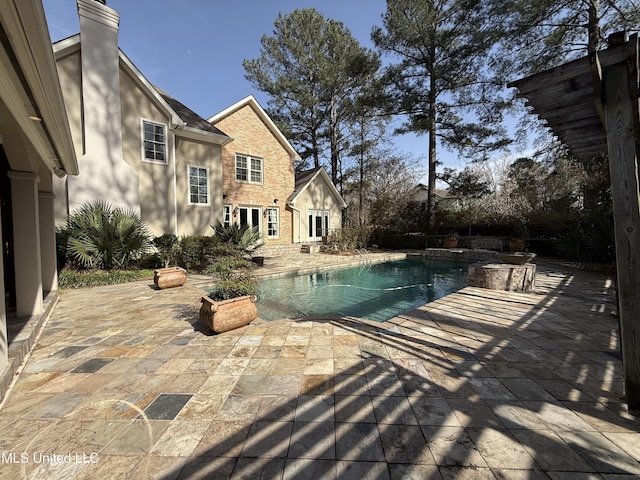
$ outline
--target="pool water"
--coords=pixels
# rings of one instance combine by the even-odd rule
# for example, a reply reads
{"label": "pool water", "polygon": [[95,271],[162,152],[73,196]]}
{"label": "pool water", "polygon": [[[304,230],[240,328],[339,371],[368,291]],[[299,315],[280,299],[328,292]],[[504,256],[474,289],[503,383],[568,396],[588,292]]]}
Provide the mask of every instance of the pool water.
{"label": "pool water", "polygon": [[260,285],[257,302],[259,316],[266,320],[329,315],[350,316],[382,322],[463,288],[468,285],[467,263],[426,259],[407,259],[392,262],[262,280]]}

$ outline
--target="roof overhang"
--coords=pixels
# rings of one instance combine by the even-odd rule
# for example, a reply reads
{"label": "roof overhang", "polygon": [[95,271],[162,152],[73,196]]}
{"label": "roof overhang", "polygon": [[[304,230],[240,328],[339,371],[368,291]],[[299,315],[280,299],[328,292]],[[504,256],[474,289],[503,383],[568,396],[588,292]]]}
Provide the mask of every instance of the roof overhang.
{"label": "roof overhang", "polygon": [[222,135],[211,132],[209,132],[192,127],[182,125],[178,125],[172,129],[177,138],[178,137],[221,145],[225,145],[234,139],[226,135]]}
{"label": "roof overhang", "polygon": [[0,3],[0,21],[5,34],[2,40],[3,63],[11,65],[10,70],[2,68],[2,97],[5,104],[47,168],[60,177],[67,175],[77,175],[79,171],[68,120],[54,58],[51,49],[51,43],[42,2],[33,0],[11,0]]}
{"label": "roof overhang", "polygon": [[636,39],[609,48],[589,56],[578,59],[540,73],[509,83],[508,87],[514,87],[518,89],[517,97],[526,98],[526,104],[570,151],[577,160],[586,163],[607,152],[607,138],[601,106],[602,92],[601,80],[603,71],[621,62],[627,61],[632,50],[629,44],[635,45]]}

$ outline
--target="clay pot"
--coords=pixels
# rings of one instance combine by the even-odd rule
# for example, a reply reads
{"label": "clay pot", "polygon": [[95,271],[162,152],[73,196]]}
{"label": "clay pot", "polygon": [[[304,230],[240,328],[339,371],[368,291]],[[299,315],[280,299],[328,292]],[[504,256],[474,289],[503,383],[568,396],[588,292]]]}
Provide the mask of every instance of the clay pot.
{"label": "clay pot", "polygon": [[201,297],[202,304],[199,313],[200,320],[209,326],[215,333],[221,333],[244,326],[257,318],[258,314],[254,296],[247,295],[227,300],[219,301],[215,301],[208,297]]}
{"label": "clay pot", "polygon": [[443,241],[444,247],[449,249],[453,248],[457,248],[458,244],[458,238],[457,238],[453,236],[448,236],[450,237],[445,237]]}
{"label": "clay pot", "polygon": [[154,270],[154,284],[160,289],[170,288],[184,285],[186,282],[186,270],[179,267],[168,267]]}

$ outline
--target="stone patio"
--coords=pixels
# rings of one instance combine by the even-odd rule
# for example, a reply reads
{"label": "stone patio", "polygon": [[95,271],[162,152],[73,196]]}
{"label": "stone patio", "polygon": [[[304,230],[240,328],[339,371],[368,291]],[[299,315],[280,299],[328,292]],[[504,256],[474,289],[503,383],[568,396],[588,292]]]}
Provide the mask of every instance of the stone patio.
{"label": "stone patio", "polygon": [[[258,478],[333,479],[618,479],[640,477],[640,418],[629,415],[624,404],[614,292],[610,278],[539,260],[535,293],[500,292],[469,287],[382,324],[347,318],[324,318],[262,322],[216,336],[198,321],[197,308],[207,278],[192,276],[184,287],[158,291],[151,281],[63,292],[0,411],[0,477],[20,479],[104,478],[139,479]],[[358,260],[320,255],[298,255],[266,260],[263,274],[313,268]]]}

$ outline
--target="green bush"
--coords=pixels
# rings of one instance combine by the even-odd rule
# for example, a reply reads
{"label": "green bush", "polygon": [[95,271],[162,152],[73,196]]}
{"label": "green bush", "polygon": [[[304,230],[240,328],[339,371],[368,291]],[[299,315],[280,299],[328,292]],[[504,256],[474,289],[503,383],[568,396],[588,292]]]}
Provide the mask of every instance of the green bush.
{"label": "green bush", "polygon": [[191,272],[200,272],[206,269],[212,262],[217,248],[219,244],[219,240],[213,236],[197,235],[183,236],[180,240],[179,245],[179,249],[176,255],[177,263]]}
{"label": "green bush", "polygon": [[429,246],[435,246],[434,243],[435,236],[403,234],[389,234],[380,236],[376,243],[378,244],[380,248],[389,249],[423,249],[428,245],[429,239],[431,241]]}
{"label": "green bush", "polygon": [[206,271],[217,278],[216,284],[209,294],[212,299],[218,301],[225,300],[246,295],[254,295],[257,293],[258,283],[253,272],[255,264],[237,255],[225,255],[217,258],[209,267]]}
{"label": "green bush", "polygon": [[137,212],[133,210],[113,207],[107,202],[100,200],[93,203],[85,204],[70,214],[65,224],[57,230],[58,252],[58,257],[62,259],[63,264],[70,260],[79,267],[85,269],[97,269],[110,270],[127,268],[132,260],[138,258],[149,250],[151,246],[151,233]]}
{"label": "green bush", "polygon": [[172,233],[167,233],[153,239],[153,243],[156,248],[165,268],[170,266],[170,264],[176,262],[180,249],[179,241],[176,235]]}
{"label": "green bush", "polygon": [[215,236],[220,239],[221,242],[235,246],[249,257],[252,254],[265,243],[263,237],[259,232],[255,231],[248,225],[232,224],[224,227],[220,221],[214,226],[210,226],[214,231]]}
{"label": "green bush", "polygon": [[109,271],[97,270],[79,271],[65,268],[60,271],[58,277],[58,284],[60,288],[75,288],[117,284],[121,284],[153,277],[153,270],[115,270]]}
{"label": "green bush", "polygon": [[220,301],[247,295],[256,295],[258,287],[257,280],[251,275],[244,273],[236,273],[225,279],[219,280],[209,294],[210,298],[216,301]]}

